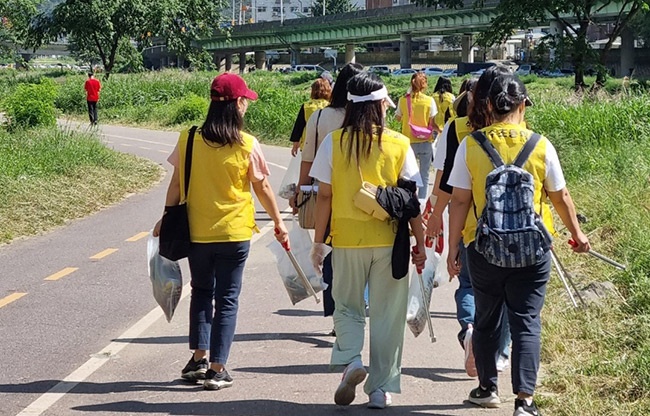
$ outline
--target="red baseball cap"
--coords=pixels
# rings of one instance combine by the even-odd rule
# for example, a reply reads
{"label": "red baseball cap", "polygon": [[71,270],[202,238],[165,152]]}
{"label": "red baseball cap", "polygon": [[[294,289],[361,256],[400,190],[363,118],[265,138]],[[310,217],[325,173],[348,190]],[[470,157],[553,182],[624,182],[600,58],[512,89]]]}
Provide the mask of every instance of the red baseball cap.
{"label": "red baseball cap", "polygon": [[224,73],[214,78],[211,87],[211,101],[227,101],[234,100],[241,97],[244,97],[251,100],[255,100],[258,98],[258,94],[248,88],[244,79],[235,74],[228,73]]}

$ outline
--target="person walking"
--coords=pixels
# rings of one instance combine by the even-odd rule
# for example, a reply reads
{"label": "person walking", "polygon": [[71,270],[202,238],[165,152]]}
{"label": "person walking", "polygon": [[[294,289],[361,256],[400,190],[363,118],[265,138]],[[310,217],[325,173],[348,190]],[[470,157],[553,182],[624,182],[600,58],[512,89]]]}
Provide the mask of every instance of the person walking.
{"label": "person walking", "polygon": [[[329,133],[342,127],[345,115],[345,109],[348,102],[347,95],[347,82],[355,75],[363,71],[363,66],[356,63],[348,63],[340,71],[331,93],[329,106],[317,111],[308,119],[305,131],[305,139],[303,148],[299,182],[297,188],[303,185],[311,185],[314,180],[309,174],[314,159],[323,140]],[[336,305],[332,297],[333,277],[330,253],[325,257],[323,267],[323,278],[329,287],[323,291],[323,309],[325,317],[332,316]],[[329,335],[336,335],[335,329]]]}
{"label": "person walking", "polygon": [[440,76],[437,81],[434,90],[433,97],[437,107],[438,111],[434,119],[435,124],[437,128],[436,132],[437,134],[441,133],[442,129],[445,124],[454,114],[453,103],[455,99],[453,92],[451,80],[449,78]]}
{"label": "person walking", "polygon": [[[392,403],[391,392],[400,393],[400,377],[408,288],[408,278],[393,278],[391,254],[396,235],[393,223],[377,219],[351,202],[365,181],[384,187],[397,186],[399,178],[420,182],[415,155],[410,147],[408,138],[384,127],[386,108],[393,105],[384,84],[374,75],[363,72],[354,76],[348,83],[348,104],[342,129],[335,130],[324,138],[311,168],[310,175],[319,181],[319,193],[316,211],[316,228],[311,258],[317,271],[322,268],[326,250],[325,241],[331,237],[334,279],[333,296],[335,302],[334,319],[336,338],[332,351],[330,364],[332,368],[345,367],[342,379],[334,395],[334,402],[339,405],[349,405],[356,397],[356,386],[365,380],[367,373],[361,361],[361,352],[364,341],[365,315],[364,289],[367,283],[369,288],[370,359],[369,372],[364,388],[369,397],[368,408],[385,408]],[[424,249],[422,221],[420,215],[409,221],[417,244],[411,258],[417,267],[423,268],[426,257]],[[331,217],[330,237],[325,232]]]}
{"label": "person walking", "polygon": [[[449,203],[453,189],[448,183],[449,176],[453,168],[455,155],[461,141],[473,131],[476,126],[484,127],[490,122],[480,117],[487,109],[487,97],[492,81],[500,74],[509,72],[507,68],[495,66],[487,70],[483,77],[479,79],[467,79],[461,86],[461,93],[454,102],[454,115],[446,124],[438,138],[438,144],[434,158],[433,166],[436,173],[432,195],[430,199],[433,208],[428,220],[426,235],[433,238],[442,233],[442,216]],[[473,351],[472,340],[475,307],[474,296],[469,273],[467,266],[465,246],[461,240],[459,247],[461,267],[458,277],[459,286],[455,293],[457,316],[461,329],[458,334],[458,339],[464,351],[464,366],[467,374],[471,377],[476,377],[477,373]],[[510,332],[506,313],[504,308],[502,331],[500,337],[500,352],[497,362],[497,368],[500,372],[509,367],[510,345]],[[469,113],[471,107],[472,115],[471,120]]]}
{"label": "person walking", "polygon": [[96,125],[98,122],[98,118],[97,105],[99,98],[101,88],[101,84],[99,80],[95,78],[93,73],[89,71],[88,75],[88,79],[85,81],[84,88],[86,92],[88,113],[91,125]]}
{"label": "person walking", "polygon": [[418,191],[418,199],[427,199],[430,169],[433,157],[433,149],[432,144],[434,139],[433,132],[439,128],[434,123],[434,118],[438,112],[437,107],[433,98],[425,94],[427,87],[427,78],[423,73],[419,72],[412,75],[409,89],[405,95],[399,99],[395,115],[397,120],[401,122],[401,131],[403,135],[409,138],[418,162],[422,185]]}
{"label": "person walking", "polygon": [[[459,275],[461,266],[458,259],[461,235],[467,250],[467,260],[476,304],[474,332],[472,341],[480,385],[469,393],[469,402],[485,407],[499,407],[497,361],[504,303],[512,332],[512,388],[516,395],[514,416],[540,416],[533,398],[539,366],[541,345],[541,314],[551,269],[550,238],[545,236],[552,230],[552,219],[546,194],[576,243],[574,252],[587,252],[590,248],[588,239],[580,229],[574,204],[568,191],[556,151],[548,139],[522,127],[526,106],[532,105],[524,85],[516,76],[501,73],[491,84],[489,91],[489,108],[492,114],[491,124],[465,138],[458,148],[449,181],[453,189],[450,210],[450,235],[448,269],[450,275]],[[494,227],[490,228],[492,218],[500,217],[507,229],[521,233],[521,240],[504,241],[507,236]],[[519,192],[501,191],[494,185],[503,171],[509,178],[520,178],[509,183],[509,189],[516,185]],[[536,238],[518,221],[524,213],[527,221],[533,220]],[[509,206],[518,206],[518,210],[508,210]],[[483,211],[489,204],[491,211]]]}
{"label": "person walking", "polygon": [[[232,386],[233,380],[226,367],[235,331],[239,297],[242,285],[242,277],[253,233],[259,231],[255,223],[255,209],[250,188],[275,224],[277,240],[283,243],[288,242],[288,235],[268,180],[269,170],[257,139],[243,131],[243,118],[248,107],[248,100],[257,100],[257,94],[249,89],[242,77],[225,72],[214,79],[211,86],[211,103],[203,126],[182,131],[178,143],[168,160],[174,167],[166,198],[166,206],[178,205],[184,199],[187,204],[191,243],[188,259],[191,273],[191,288],[189,338],[189,347],[194,353],[181,373],[182,378],[191,381],[203,380],[204,389],[215,390]],[[184,195],[180,185],[184,181],[187,140],[193,140],[189,193]],[[154,227],[154,237],[160,233],[160,220]]]}
{"label": "person walking", "polygon": [[[305,138],[305,131],[306,123],[314,112],[325,107],[329,104],[330,97],[332,90],[331,83],[328,79],[321,76],[317,80],[312,83],[311,87],[310,100],[302,105],[297,116],[290,138],[292,145],[291,154],[295,157],[300,149],[302,149]],[[327,76],[331,79],[331,75],[327,72]]]}

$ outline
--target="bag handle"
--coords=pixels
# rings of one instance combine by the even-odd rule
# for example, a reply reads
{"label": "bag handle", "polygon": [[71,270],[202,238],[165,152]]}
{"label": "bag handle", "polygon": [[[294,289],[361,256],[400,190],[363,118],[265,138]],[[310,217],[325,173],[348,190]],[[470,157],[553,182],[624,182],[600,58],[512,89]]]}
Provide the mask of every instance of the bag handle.
{"label": "bag handle", "polygon": [[526,142],[520,152],[517,156],[513,164],[518,167],[523,168],[523,166],[526,162],[541,139],[541,135],[537,133],[533,133],[530,137]]}
{"label": "bag handle", "polygon": [[185,163],[184,178],[184,190],[182,190],[186,200],[187,200],[189,188],[192,159],[193,147],[194,137],[198,126],[192,126],[189,131],[188,136],[186,147]]}
{"label": "bag handle", "polygon": [[318,148],[318,137],[319,139],[318,129],[319,121],[322,113],[322,109],[319,109],[318,111],[318,115],[316,121],[315,139],[314,154],[314,158],[316,157],[316,153]]}
{"label": "bag handle", "polygon": [[491,143],[486,136],[482,131],[478,130],[479,131],[472,132],[471,135],[476,141],[484,151],[487,155],[494,167],[497,168],[504,165],[504,161]]}

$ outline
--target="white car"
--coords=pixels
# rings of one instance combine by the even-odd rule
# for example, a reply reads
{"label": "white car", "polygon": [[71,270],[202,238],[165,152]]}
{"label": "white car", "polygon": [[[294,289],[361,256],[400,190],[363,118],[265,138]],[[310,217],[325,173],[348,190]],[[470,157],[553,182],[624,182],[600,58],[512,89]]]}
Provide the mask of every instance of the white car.
{"label": "white car", "polygon": [[369,67],[368,72],[380,75],[385,74],[390,74],[391,72],[389,67],[385,65],[375,65]]}
{"label": "white car", "polygon": [[425,75],[430,76],[444,76],[444,71],[442,68],[436,67],[428,67],[423,69],[422,70],[422,71]]}
{"label": "white car", "polygon": [[409,68],[403,68],[401,69],[397,69],[394,71],[392,73],[393,76],[411,76],[419,71]]}
{"label": "white car", "polygon": [[456,77],[458,74],[457,69],[447,69],[443,71],[443,75],[446,77]]}
{"label": "white car", "polygon": [[521,76],[530,75],[532,72],[532,66],[529,64],[523,64],[519,66],[515,72],[516,75]]}

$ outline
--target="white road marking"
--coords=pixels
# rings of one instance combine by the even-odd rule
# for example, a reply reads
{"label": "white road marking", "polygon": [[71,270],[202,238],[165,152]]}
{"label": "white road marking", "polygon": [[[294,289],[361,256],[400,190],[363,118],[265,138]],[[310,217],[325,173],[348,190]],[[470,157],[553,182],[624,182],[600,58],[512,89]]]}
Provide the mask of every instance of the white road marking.
{"label": "white road marking", "polygon": [[[152,325],[159,319],[163,317],[162,309],[157,307],[151,311],[135,324],[98,353],[93,355],[88,361],[26,407],[16,416],[38,416],[45,412],[66,394],[90,376],[114,356],[131,343],[128,339],[135,339]],[[254,235],[251,240],[251,245],[255,244],[259,240],[274,229],[274,224],[271,222],[260,229],[260,233]],[[191,290],[189,281],[183,288],[181,301],[188,296]]]}
{"label": "white road marking", "polygon": [[102,136],[107,137],[112,137],[117,138],[134,141],[146,143],[153,144],[175,148],[176,144],[172,144],[159,142],[135,138],[124,136],[102,133]]}

